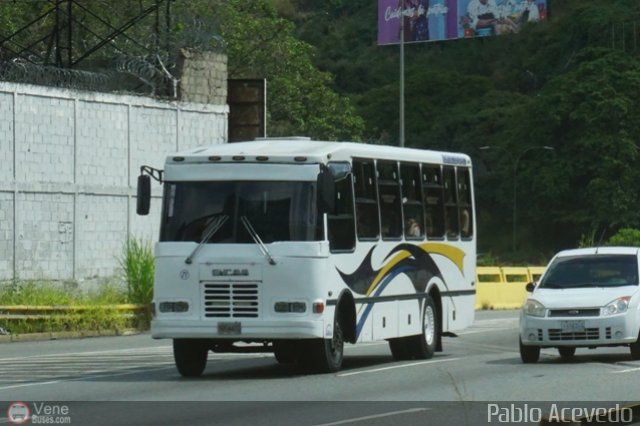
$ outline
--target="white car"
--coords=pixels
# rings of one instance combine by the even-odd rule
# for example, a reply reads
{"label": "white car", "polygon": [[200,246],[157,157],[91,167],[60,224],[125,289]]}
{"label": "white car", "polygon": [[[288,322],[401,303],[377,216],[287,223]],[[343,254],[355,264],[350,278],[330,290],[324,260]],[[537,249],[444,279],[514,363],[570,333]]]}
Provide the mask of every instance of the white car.
{"label": "white car", "polygon": [[640,247],[600,247],[568,250],[556,254],[547,267],[538,284],[533,283],[527,284],[527,290],[531,293],[525,302],[520,315],[520,353],[523,363],[534,363],[538,361],[541,348],[557,347],[562,358],[572,358],[577,347],[628,346],[633,359],[640,359],[640,302],[639,271]]}

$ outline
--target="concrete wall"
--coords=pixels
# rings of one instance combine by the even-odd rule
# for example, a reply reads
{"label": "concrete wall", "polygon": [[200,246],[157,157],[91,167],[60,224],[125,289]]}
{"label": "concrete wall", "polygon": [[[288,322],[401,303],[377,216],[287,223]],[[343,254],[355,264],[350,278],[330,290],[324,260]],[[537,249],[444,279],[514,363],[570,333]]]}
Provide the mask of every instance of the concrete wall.
{"label": "concrete wall", "polygon": [[199,146],[227,142],[227,105],[210,105],[180,102],[162,102],[147,98],[95,93],[0,82],[0,280],[21,279],[82,280],[115,275],[118,269],[117,259],[128,235],[156,241],[159,225],[159,197],[162,188],[154,183],[154,197],[150,216],[138,217],[135,213],[135,185],[141,164],[162,168],[167,153]]}

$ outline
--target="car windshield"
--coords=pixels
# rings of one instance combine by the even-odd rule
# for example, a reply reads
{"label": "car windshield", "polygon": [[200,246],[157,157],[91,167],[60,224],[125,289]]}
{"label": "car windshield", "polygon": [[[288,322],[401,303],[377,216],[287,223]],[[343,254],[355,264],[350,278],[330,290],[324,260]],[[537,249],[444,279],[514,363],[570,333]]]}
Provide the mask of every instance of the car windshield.
{"label": "car windshield", "polygon": [[587,256],[563,257],[557,259],[550,265],[539,286],[541,288],[552,288],[561,289],[583,287],[610,287],[638,285],[638,264],[636,255],[589,255]]}
{"label": "car windshield", "polygon": [[200,242],[214,228],[219,228],[209,236],[206,243],[253,243],[254,241],[240,220],[243,216],[247,218],[264,243],[280,241],[311,241],[318,240],[321,234],[317,217],[315,182],[245,181],[227,181],[223,182],[166,182],[163,204],[160,241],[187,241]]}

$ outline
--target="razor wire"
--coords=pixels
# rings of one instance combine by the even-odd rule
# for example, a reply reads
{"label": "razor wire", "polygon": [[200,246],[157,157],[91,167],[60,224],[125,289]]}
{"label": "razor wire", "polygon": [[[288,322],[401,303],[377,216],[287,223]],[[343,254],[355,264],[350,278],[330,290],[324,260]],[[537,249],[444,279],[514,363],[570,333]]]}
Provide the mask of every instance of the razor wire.
{"label": "razor wire", "polygon": [[116,59],[115,64],[107,69],[91,70],[70,69],[32,63],[17,59],[6,61],[0,61],[0,80],[37,85],[103,92],[133,93],[140,94],[161,98],[176,98],[178,80],[170,73],[157,55],[136,57],[123,56]]}

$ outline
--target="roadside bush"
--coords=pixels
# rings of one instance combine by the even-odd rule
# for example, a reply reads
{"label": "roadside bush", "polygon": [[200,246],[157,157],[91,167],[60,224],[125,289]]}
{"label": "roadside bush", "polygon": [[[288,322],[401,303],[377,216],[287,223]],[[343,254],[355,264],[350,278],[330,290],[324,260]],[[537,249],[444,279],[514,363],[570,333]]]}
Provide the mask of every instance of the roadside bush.
{"label": "roadside bush", "polygon": [[640,229],[628,228],[622,228],[614,235],[608,240],[607,245],[610,246],[640,246]]}

